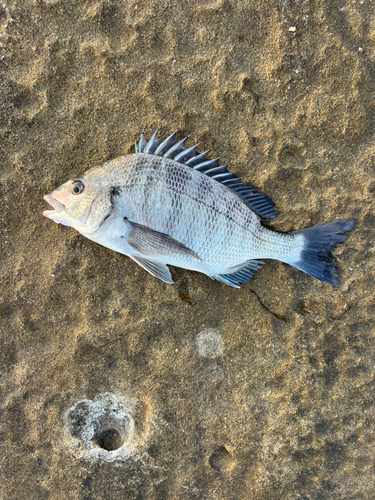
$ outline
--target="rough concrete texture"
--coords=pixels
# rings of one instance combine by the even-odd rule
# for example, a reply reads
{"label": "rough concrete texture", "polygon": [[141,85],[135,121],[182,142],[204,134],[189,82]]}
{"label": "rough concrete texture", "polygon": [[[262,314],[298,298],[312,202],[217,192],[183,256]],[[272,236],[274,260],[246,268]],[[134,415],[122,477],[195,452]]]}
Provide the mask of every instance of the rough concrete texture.
{"label": "rough concrete texture", "polygon": [[[1,279],[0,499],[4,500],[191,499],[229,500],[332,499],[375,499],[374,323],[375,69],[375,6],[370,0],[253,1],[77,0],[7,0],[0,5]],[[232,289],[197,273],[172,268],[175,285],[162,284],[127,258],[91,242],[72,230],[42,218],[43,195],[84,169],[131,152],[143,127],[148,137],[159,125],[161,138],[176,129],[220,158],[243,180],[258,186],[274,200],[281,214],[270,226],[283,232],[346,217],[358,217],[358,226],[336,253],[341,275],[340,289],[329,287],[281,263],[269,261],[242,290]],[[108,462],[99,454],[79,456],[72,450],[89,418],[97,431],[90,444],[111,452],[131,444],[133,452]],[[67,431],[67,412],[85,399],[88,406],[70,435]],[[110,401],[132,401],[121,424],[102,415],[119,414]],[[94,419],[92,409],[95,401],[105,405]]]}

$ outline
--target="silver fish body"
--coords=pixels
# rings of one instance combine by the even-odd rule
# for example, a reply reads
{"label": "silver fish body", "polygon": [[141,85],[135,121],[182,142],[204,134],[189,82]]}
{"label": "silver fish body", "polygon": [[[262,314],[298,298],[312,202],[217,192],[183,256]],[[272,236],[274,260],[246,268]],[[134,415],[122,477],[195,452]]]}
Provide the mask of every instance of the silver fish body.
{"label": "silver fish body", "polygon": [[347,238],[340,233],[352,230],[355,220],[342,220],[291,233],[278,233],[263,226],[260,220],[277,217],[272,201],[252,187],[244,184],[215,160],[208,160],[194,151],[183,147],[184,141],[177,142],[174,134],[162,142],[156,141],[155,134],[147,144],[142,134],[136,153],[105,163],[66,183],[45,198],[56,210],[44,212],[47,217],[75,228],[86,237],[106,247],[129,256],[153,275],[168,283],[173,283],[167,264],[200,272],[234,287],[246,282],[263,263],[258,259],[276,259],[298,268],[322,281],[338,285],[337,269],[331,253],[332,249]]}

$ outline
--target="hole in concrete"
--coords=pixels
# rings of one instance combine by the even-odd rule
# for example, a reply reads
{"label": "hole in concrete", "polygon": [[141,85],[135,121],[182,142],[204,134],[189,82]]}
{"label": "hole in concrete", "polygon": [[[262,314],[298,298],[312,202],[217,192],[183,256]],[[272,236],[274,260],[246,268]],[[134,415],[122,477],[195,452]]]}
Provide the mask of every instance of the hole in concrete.
{"label": "hole in concrete", "polygon": [[234,459],[231,453],[223,446],[219,448],[210,456],[209,461],[210,466],[214,469],[221,472],[225,472],[233,468],[234,463]]}
{"label": "hole in concrete", "polygon": [[111,451],[119,449],[124,443],[124,438],[120,432],[120,431],[115,428],[112,428],[102,431],[94,436],[94,440],[97,445],[101,448],[107,451]]}
{"label": "hole in concrete", "polygon": [[87,459],[98,459],[107,461],[122,460],[133,455],[135,451],[143,442],[143,437],[148,427],[148,407],[143,405],[136,399],[123,396],[118,396],[110,393],[96,394],[93,400],[81,400],[67,410],[64,416],[65,424],[65,431],[69,440],[69,446],[76,457]]}

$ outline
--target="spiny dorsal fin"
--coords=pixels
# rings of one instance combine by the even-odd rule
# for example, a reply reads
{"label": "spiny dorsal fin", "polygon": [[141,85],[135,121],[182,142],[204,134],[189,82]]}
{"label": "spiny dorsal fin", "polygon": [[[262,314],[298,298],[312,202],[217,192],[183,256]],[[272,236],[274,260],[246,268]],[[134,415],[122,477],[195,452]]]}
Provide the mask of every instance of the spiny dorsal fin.
{"label": "spiny dorsal fin", "polygon": [[142,132],[139,143],[135,145],[135,152],[138,154],[150,154],[165,157],[186,165],[213,178],[235,192],[238,197],[263,220],[272,219],[276,218],[278,213],[275,209],[275,205],[271,199],[265,194],[256,192],[258,188],[244,184],[232,173],[227,171],[227,165],[219,165],[219,158],[211,160],[204,157],[209,151],[198,154],[194,149],[198,144],[188,148],[184,147],[187,137],[178,142],[176,137],[178,132],[174,132],[163,141],[156,140],[157,130],[147,143],[143,132]]}

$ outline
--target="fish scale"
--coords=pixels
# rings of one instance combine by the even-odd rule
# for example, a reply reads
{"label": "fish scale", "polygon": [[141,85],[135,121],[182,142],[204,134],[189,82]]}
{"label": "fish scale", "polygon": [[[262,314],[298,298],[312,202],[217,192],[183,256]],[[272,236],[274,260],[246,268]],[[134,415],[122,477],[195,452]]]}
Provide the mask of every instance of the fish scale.
{"label": "fish scale", "polygon": [[[143,167],[140,171],[135,184],[131,178],[129,183],[134,186],[127,189],[128,193],[126,196],[134,200],[143,200],[140,204],[136,201],[134,207],[134,221],[141,224],[149,224],[151,228],[170,235],[175,239],[182,242],[201,256],[208,266],[224,265],[223,271],[246,260],[246,256],[240,246],[234,247],[226,245],[226,239],[235,233],[237,238],[241,238],[242,232],[250,232],[246,227],[251,216],[251,212],[239,201],[233,200],[230,216],[227,211],[227,198],[236,196],[231,193],[223,193],[227,190],[210,178],[198,172],[186,182],[187,176],[183,169],[187,168],[171,160],[155,161],[154,157],[148,154],[149,158],[142,158]],[[145,195],[141,193],[140,186],[146,186],[149,169],[153,169],[159,176],[160,185],[156,184],[147,187],[148,196],[145,204]],[[177,218],[172,210],[173,198],[184,207]],[[195,214],[200,210],[202,218],[207,223],[198,226],[195,222]],[[130,162],[138,161],[137,157],[128,156],[125,161]],[[210,188],[202,189],[202,180],[204,184],[214,184]],[[199,234],[193,234],[192,227],[198,228]],[[173,166],[173,176],[169,175]],[[253,219],[258,223],[258,219],[254,215]],[[124,179],[124,185],[127,186],[127,179]],[[188,265],[186,261],[179,264]],[[247,247],[252,245],[249,240]],[[255,238],[255,245],[259,242]]]}
{"label": "fish scale", "polygon": [[168,283],[173,283],[167,264],[201,272],[233,287],[246,283],[263,263],[260,259],[276,259],[291,265],[322,281],[338,286],[339,282],[337,267],[331,251],[347,237],[341,233],[353,230],[355,219],[345,219],[289,233],[279,233],[266,228],[261,222],[277,217],[274,203],[256,188],[245,184],[216,159],[210,160],[195,151],[195,147],[185,148],[186,138],[177,143],[176,132],[163,141],[158,141],[155,133],[148,143],[143,134],[133,154],[107,162],[64,184],[44,198],[55,208],[43,214],[56,222],[71,226],[88,238],[104,246],[129,256],[153,275]]}

